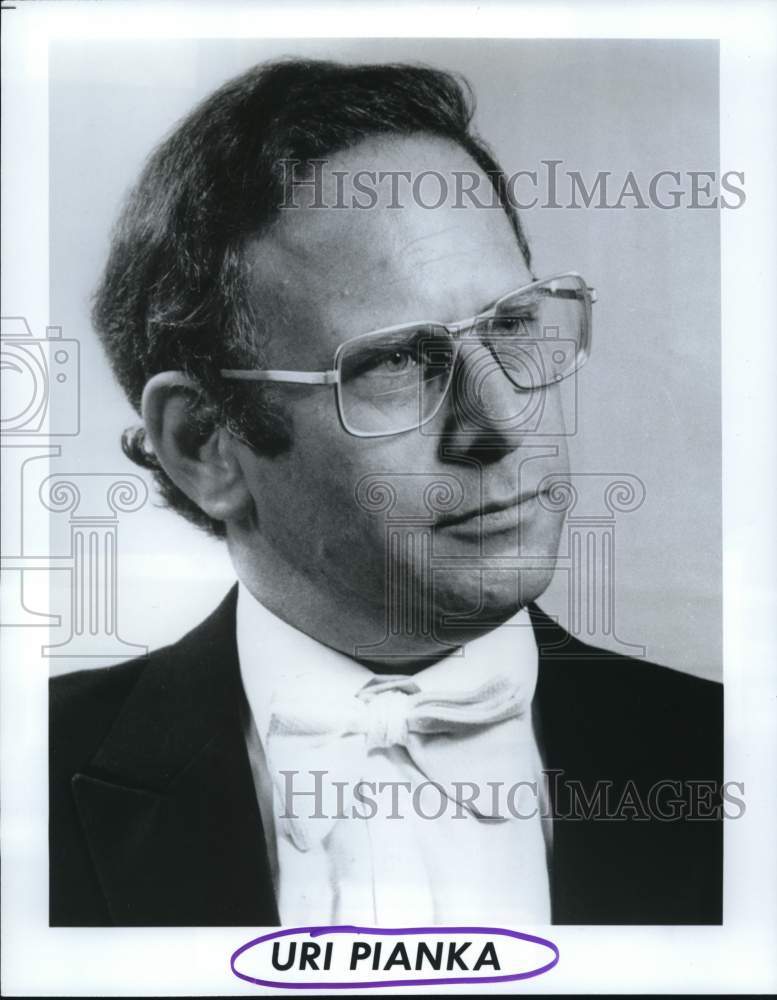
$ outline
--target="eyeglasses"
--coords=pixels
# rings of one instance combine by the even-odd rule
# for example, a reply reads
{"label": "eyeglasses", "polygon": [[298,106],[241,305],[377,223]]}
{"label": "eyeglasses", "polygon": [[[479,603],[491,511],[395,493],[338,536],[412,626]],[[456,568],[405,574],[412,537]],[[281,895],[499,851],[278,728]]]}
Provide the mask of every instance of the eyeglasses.
{"label": "eyeglasses", "polygon": [[481,381],[498,367],[516,390],[530,392],[557,384],[582,367],[590,352],[592,304],[597,294],[577,273],[569,272],[527,284],[500,298],[488,311],[451,325],[427,321],[407,323],[359,335],[342,343],[336,350],[331,371],[246,370],[223,369],[221,375],[228,379],[297,384],[335,386],[338,415],[345,430],[356,437],[379,437],[399,434],[423,426],[437,415],[452,384],[463,345],[472,343],[484,349],[477,363]]}

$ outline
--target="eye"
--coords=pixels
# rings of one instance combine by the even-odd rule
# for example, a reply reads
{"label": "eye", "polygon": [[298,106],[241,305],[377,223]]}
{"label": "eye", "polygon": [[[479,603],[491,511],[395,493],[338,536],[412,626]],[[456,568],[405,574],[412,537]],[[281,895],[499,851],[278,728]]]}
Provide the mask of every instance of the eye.
{"label": "eye", "polygon": [[497,317],[492,321],[490,331],[492,335],[503,336],[531,336],[536,325],[538,309],[528,309],[520,314],[515,314]]}
{"label": "eye", "polygon": [[416,356],[408,350],[403,350],[397,349],[392,351],[383,358],[381,362],[382,366],[391,374],[401,374],[417,366],[418,362]]}

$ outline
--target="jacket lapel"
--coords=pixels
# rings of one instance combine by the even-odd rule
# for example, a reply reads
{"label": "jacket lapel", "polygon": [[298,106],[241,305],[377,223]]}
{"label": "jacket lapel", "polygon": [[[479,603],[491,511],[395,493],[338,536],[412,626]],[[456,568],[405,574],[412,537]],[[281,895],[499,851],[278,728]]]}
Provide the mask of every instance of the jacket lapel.
{"label": "jacket lapel", "polygon": [[532,604],[529,609],[539,648],[539,670],[535,701],[538,735],[542,745],[553,813],[553,842],[550,868],[553,924],[598,922],[595,916],[610,905],[604,896],[612,894],[611,847],[607,842],[615,830],[612,824],[582,819],[558,818],[568,816],[569,802],[565,790],[570,783],[579,783],[579,787],[590,789],[603,777],[602,762],[611,759],[616,748],[606,745],[611,728],[607,723],[606,705],[598,705],[592,691],[597,659],[602,653],[578,641]]}
{"label": "jacket lapel", "polygon": [[274,925],[279,923],[261,821],[243,734],[245,700],[241,684],[235,636],[236,587],[210,618],[176,645],[152,654],[115,724],[87,770],[74,776],[73,789],[81,821],[113,920],[120,925]]}

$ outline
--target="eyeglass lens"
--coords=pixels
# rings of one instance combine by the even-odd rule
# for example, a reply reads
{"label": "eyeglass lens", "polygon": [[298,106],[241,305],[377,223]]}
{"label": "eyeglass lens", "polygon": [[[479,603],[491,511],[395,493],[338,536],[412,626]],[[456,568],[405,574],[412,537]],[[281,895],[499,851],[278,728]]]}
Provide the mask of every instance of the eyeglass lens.
{"label": "eyeglass lens", "polygon": [[582,361],[587,318],[587,304],[584,281],[576,276],[567,276],[518,292],[499,301],[495,315],[479,321],[455,337],[443,324],[428,323],[365,335],[347,343],[339,355],[339,390],[341,413],[347,428],[357,434],[393,434],[420,426],[437,412],[450,386],[459,352],[465,349],[468,367],[477,372],[478,382],[497,366],[517,389],[530,392],[555,383],[571,374]]}

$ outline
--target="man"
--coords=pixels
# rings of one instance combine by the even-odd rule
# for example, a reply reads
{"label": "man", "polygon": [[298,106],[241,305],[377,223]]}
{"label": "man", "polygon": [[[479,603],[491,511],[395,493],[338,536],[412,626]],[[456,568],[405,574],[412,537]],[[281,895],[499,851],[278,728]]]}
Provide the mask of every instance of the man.
{"label": "man", "polygon": [[52,686],[51,923],[57,925],[596,923],[712,923],[721,921],[721,811],[702,812],[693,791],[706,782],[716,796],[722,769],[721,694],[717,685],[585,646],[556,625],[534,604],[551,580],[563,519],[565,389],[590,349],[593,293],[578,275],[537,276],[501,169],[470,127],[472,107],[450,75],[411,66],[348,66],[292,60],[254,69],[205,100],[152,156],[119,222],[93,315],[109,360],[145,426],[124,436],[125,452],[153,471],[167,503],[226,542],[240,583],[210,618],[177,644],[125,665],[61,677]]}

